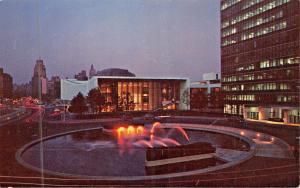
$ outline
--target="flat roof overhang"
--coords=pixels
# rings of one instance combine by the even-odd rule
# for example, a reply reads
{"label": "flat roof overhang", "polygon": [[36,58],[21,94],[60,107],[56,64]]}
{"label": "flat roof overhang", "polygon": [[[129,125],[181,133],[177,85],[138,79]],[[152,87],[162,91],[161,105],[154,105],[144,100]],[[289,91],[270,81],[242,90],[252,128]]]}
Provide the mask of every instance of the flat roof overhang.
{"label": "flat roof overhang", "polygon": [[168,77],[132,77],[116,76],[95,76],[90,79],[107,79],[124,80],[170,80],[185,81],[189,80],[188,78],[184,78]]}

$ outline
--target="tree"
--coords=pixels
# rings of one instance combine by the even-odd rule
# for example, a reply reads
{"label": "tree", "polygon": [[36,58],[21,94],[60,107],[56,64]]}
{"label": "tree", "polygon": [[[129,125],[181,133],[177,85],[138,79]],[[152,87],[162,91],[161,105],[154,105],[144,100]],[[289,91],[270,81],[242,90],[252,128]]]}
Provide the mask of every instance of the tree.
{"label": "tree", "polygon": [[188,88],[184,90],[181,96],[181,102],[186,105],[186,109],[189,109],[190,103],[190,92]]}
{"label": "tree", "polygon": [[97,112],[97,113],[101,112],[102,108],[102,104],[103,106],[105,102],[105,98],[100,91],[99,88],[95,88],[91,90],[90,90],[88,94],[87,100],[91,107],[93,112]]}
{"label": "tree", "polygon": [[77,95],[77,96],[74,97],[71,102],[71,106],[69,107],[69,111],[72,113],[77,113],[81,115],[82,115],[82,113],[87,111],[87,109],[86,100],[81,92],[80,91]]}

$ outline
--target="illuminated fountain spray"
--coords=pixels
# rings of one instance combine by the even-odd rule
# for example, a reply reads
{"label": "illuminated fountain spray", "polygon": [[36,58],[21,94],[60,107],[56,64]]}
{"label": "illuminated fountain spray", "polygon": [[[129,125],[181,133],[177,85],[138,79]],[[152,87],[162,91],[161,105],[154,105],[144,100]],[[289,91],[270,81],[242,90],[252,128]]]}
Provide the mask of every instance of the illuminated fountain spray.
{"label": "illuminated fountain spray", "polygon": [[121,154],[125,152],[127,149],[130,153],[132,146],[134,146],[148,148],[152,148],[156,146],[163,147],[167,147],[170,145],[174,145],[178,146],[181,145],[179,142],[174,139],[168,137],[176,131],[179,133],[189,142],[190,140],[187,134],[183,128],[178,125],[173,127],[165,134],[164,135],[166,136],[160,136],[156,135],[156,134],[158,130],[164,132],[165,132],[164,126],[158,122],[156,122],[151,126],[150,130],[145,129],[143,126],[138,126],[136,127],[131,125],[126,128],[127,127],[120,127],[116,129],[117,142],[119,146]]}

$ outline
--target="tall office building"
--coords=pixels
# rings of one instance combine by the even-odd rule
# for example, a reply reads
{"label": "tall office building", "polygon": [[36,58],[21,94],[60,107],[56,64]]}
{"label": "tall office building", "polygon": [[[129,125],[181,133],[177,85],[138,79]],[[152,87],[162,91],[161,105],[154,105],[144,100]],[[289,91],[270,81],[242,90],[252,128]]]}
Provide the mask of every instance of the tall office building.
{"label": "tall office building", "polygon": [[50,80],[48,82],[48,87],[47,85],[48,92],[48,96],[52,99],[59,99],[60,97],[60,77],[58,76],[52,76]]}
{"label": "tall office building", "polygon": [[42,59],[38,59],[36,62],[34,69],[34,73],[32,79],[32,96],[38,98],[39,96],[39,85],[40,83],[41,91],[41,95],[43,96],[47,94],[47,82],[46,69]]}
{"label": "tall office building", "polygon": [[300,17],[299,19],[300,5],[300,0],[221,0],[221,61],[222,83],[222,90],[225,92],[224,113],[242,115],[247,118],[261,120],[282,121],[290,123],[300,123],[299,100],[299,64],[300,60],[299,37]]}
{"label": "tall office building", "polygon": [[26,97],[31,96],[32,90],[32,84],[30,83],[24,83],[20,84],[14,84],[13,89],[13,93],[14,97],[20,98],[21,97]]}
{"label": "tall office building", "polygon": [[0,68],[0,99],[3,98],[10,98],[12,97],[13,89],[13,79],[9,74],[5,73],[4,74],[3,68]]}

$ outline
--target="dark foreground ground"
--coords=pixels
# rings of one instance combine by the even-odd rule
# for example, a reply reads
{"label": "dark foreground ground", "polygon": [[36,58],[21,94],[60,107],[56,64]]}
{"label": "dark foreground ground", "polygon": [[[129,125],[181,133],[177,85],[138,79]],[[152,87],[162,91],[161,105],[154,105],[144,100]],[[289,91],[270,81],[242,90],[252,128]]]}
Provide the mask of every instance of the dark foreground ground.
{"label": "dark foreground ground", "polygon": [[[20,121],[5,125],[0,127],[0,187],[13,186],[41,186],[41,182],[46,186],[105,186],[109,185],[114,186],[156,186],[220,186],[231,186],[282,187],[295,187],[299,185],[299,149],[299,140],[295,139],[300,136],[298,127],[287,127],[280,125],[269,125],[254,123],[248,123],[246,126],[237,122],[230,122],[226,120],[210,120],[201,118],[193,119],[186,119],[183,117],[169,120],[171,122],[201,123],[209,124],[214,122],[215,126],[220,125],[226,126],[241,127],[248,129],[252,129],[273,135],[282,139],[289,143],[295,149],[294,153],[296,160],[280,159],[259,157],[255,157],[239,165],[220,171],[188,177],[150,181],[120,182],[111,182],[95,180],[80,180],[75,178],[55,176],[45,174],[44,179],[41,178],[41,173],[25,168],[16,161],[15,154],[22,146],[31,141],[39,138],[39,134],[38,123],[30,122]],[[43,123],[43,136],[47,136],[68,131],[96,127],[101,125],[98,123],[92,123],[65,125],[63,124],[52,124]],[[107,128],[113,127],[117,122],[100,123]]]}

